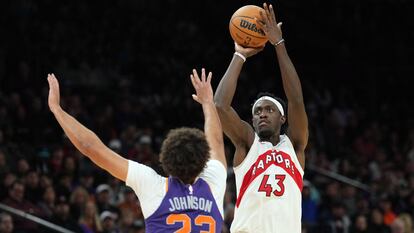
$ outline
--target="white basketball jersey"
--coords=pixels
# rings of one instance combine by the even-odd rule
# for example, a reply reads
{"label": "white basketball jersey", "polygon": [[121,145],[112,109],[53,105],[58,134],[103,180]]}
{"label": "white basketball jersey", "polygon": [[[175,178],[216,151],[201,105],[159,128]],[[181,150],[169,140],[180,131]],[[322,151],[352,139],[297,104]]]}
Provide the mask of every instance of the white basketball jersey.
{"label": "white basketball jersey", "polygon": [[254,142],[243,162],[238,166],[234,168],[237,191],[237,198],[234,219],[231,226],[231,233],[238,233],[245,232],[254,233],[301,233],[301,193],[303,182],[303,170],[296,156],[296,154],[290,139],[285,135],[281,135],[279,143],[275,146],[268,142],[260,142],[259,138],[256,134]]}

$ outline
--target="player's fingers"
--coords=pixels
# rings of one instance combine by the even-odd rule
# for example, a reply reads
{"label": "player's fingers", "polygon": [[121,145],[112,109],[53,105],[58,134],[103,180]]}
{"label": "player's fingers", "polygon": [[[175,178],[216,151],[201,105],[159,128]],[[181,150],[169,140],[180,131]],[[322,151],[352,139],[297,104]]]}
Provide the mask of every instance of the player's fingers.
{"label": "player's fingers", "polygon": [[270,14],[268,6],[266,3],[263,3],[263,9],[265,10],[265,14],[267,18],[267,20],[268,20],[272,19],[270,18]]}
{"label": "player's fingers", "polygon": [[258,52],[262,51],[265,47],[265,45],[261,46],[263,47],[256,48],[257,52]]}
{"label": "player's fingers", "polygon": [[279,22],[277,25],[280,30],[282,26],[282,22]]}
{"label": "player's fingers", "polygon": [[256,22],[260,28],[262,28],[265,33],[266,34],[268,30],[267,31],[267,27],[262,20],[260,20],[257,18],[255,18]]}
{"label": "player's fingers", "polygon": [[235,49],[236,51],[240,49],[242,47],[236,42],[234,42],[235,46]]}
{"label": "player's fingers", "polygon": [[276,18],[273,6],[272,5],[271,3],[269,7],[269,9],[271,18],[274,22],[278,22],[276,20]]}
{"label": "player's fingers", "polygon": [[263,11],[259,11],[259,13],[261,17],[261,19],[264,25],[268,24],[269,22],[269,20],[266,14],[267,13]]}
{"label": "player's fingers", "polygon": [[265,25],[264,21],[256,17],[254,18],[256,22],[258,25],[263,27]]}

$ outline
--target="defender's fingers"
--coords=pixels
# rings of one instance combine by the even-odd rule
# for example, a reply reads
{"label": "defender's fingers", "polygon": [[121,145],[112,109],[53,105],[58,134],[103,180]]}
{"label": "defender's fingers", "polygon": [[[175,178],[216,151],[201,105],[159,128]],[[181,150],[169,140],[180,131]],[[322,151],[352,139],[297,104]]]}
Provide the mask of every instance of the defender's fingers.
{"label": "defender's fingers", "polygon": [[57,79],[55,75],[52,73],[51,76],[51,81],[55,88],[57,88],[58,91],[59,89],[59,84]]}
{"label": "defender's fingers", "polygon": [[198,88],[198,84],[195,77],[192,75],[190,75],[190,77],[192,84],[194,88]]}
{"label": "defender's fingers", "polygon": [[202,68],[201,82],[202,80],[203,84],[206,80],[205,69],[206,68]]}
{"label": "defender's fingers", "polygon": [[209,72],[207,79],[207,83],[210,84],[211,82],[212,76],[212,72]]}
{"label": "defender's fingers", "polygon": [[200,103],[199,99],[198,98],[195,94],[192,94],[192,98],[197,102]]}
{"label": "defender's fingers", "polygon": [[193,72],[194,78],[199,80],[199,76],[195,68],[194,70],[193,68]]}

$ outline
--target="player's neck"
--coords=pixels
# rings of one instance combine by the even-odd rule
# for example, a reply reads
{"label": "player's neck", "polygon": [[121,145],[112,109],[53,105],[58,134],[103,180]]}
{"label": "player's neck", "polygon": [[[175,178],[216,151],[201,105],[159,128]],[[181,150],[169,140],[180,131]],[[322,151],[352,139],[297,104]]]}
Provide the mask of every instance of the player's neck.
{"label": "player's neck", "polygon": [[269,137],[262,137],[261,136],[260,141],[265,142],[263,141],[268,142],[272,143],[273,146],[277,145],[279,143],[280,139],[280,134],[278,133],[279,134],[275,134]]}

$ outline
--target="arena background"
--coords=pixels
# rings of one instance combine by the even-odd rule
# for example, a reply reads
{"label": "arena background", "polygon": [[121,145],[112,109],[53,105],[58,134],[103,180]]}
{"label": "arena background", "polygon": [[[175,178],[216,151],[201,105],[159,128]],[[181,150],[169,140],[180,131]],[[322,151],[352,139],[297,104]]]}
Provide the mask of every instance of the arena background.
{"label": "arena background", "polygon": [[[66,110],[91,129],[108,145],[125,157],[147,164],[160,171],[157,153],[168,129],[183,126],[202,127],[202,110],[191,98],[192,89],[189,79],[190,69],[203,67],[213,72],[213,84],[215,89],[235,50],[228,31],[228,21],[236,9],[247,4],[262,5],[260,1],[196,1],[180,0],[152,1],[87,1],[17,0],[0,1],[0,202],[77,232],[86,232],[87,226],[93,225],[93,232],[143,232],[142,213],[134,195],[120,183],[79,154],[65,137],[47,107],[47,73],[55,72],[61,84],[62,104]],[[310,133],[305,174],[306,186],[303,195],[303,232],[405,232],[413,232],[414,198],[414,117],[413,105],[414,37],[413,0],[352,0],[310,1],[282,0],[269,2],[275,6],[277,19],[283,22],[283,33],[289,53],[301,78],[310,126]],[[244,67],[233,104],[244,120],[250,120],[250,105],[259,91],[269,91],[284,97],[276,56],[271,46],[267,45],[264,51],[249,59]],[[234,179],[229,168],[228,191],[225,198],[226,232],[231,223],[235,197]],[[51,230],[12,214],[15,232],[46,232]],[[234,148],[227,140],[227,151],[230,162]],[[5,215],[1,215],[0,232],[8,232],[4,229]],[[16,186],[15,179],[23,182]]]}

